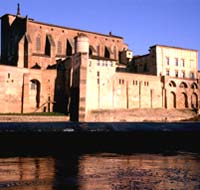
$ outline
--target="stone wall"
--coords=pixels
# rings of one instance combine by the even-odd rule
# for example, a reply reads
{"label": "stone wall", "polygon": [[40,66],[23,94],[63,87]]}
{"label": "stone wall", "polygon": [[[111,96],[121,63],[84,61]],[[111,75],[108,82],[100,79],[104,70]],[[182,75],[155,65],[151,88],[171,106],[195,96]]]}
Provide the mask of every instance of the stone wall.
{"label": "stone wall", "polygon": [[0,107],[0,113],[21,113],[43,111],[47,112],[53,110],[55,89],[55,82],[57,74],[57,70],[43,70],[45,71],[34,69],[25,69],[9,66],[0,66],[0,102],[4,105]]}

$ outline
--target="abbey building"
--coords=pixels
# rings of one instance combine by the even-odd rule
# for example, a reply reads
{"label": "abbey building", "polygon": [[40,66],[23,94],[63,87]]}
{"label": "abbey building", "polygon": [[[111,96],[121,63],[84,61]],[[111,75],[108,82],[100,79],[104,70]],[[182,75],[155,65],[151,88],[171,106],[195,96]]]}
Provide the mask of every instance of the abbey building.
{"label": "abbey building", "polygon": [[0,76],[0,113],[55,112],[61,112],[70,116],[70,120],[77,121],[118,121],[116,114],[123,110],[126,118],[126,111],[129,112],[134,109],[151,108],[149,109],[159,108],[168,110],[173,109],[188,109],[195,110],[199,109],[200,101],[200,86],[198,68],[198,51],[190,49],[161,45],[155,45],[149,48],[149,54],[140,56],[135,56],[125,43],[123,38],[109,33],[108,35],[87,31],[44,23],[22,16],[18,13],[17,15],[6,14],[1,17],[1,53]]}

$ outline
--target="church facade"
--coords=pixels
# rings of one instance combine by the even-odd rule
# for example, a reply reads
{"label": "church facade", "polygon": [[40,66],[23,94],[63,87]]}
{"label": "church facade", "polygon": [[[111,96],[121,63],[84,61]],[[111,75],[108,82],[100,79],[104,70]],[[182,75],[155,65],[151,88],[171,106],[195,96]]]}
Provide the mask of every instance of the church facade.
{"label": "church facade", "polygon": [[36,21],[27,17],[22,17],[19,13],[16,15],[6,14],[1,17],[1,27],[2,31],[0,75],[0,101],[2,105],[0,108],[1,113],[16,113],[39,112],[61,112],[69,115],[71,120],[76,121],[101,121],[106,119],[112,121],[118,120],[115,116],[116,111],[147,108],[178,109],[191,109],[198,110],[200,103],[200,86],[198,68],[198,51],[189,49],[161,45],[157,45],[150,47],[149,54],[141,56],[133,56],[123,38],[109,33],[108,35],[44,23]]}

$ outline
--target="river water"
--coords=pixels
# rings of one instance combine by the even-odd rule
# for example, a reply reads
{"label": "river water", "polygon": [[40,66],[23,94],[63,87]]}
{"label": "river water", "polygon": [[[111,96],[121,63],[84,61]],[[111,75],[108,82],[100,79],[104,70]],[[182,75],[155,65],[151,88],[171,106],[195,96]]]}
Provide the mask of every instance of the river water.
{"label": "river water", "polygon": [[130,153],[124,154],[99,152],[101,153],[94,153],[68,154],[56,156],[51,155],[39,156],[20,156],[14,155],[9,157],[5,156],[0,158],[0,189],[11,190],[76,190],[156,190],[196,190],[200,189],[200,153],[182,152],[173,152],[173,154],[155,153]]}

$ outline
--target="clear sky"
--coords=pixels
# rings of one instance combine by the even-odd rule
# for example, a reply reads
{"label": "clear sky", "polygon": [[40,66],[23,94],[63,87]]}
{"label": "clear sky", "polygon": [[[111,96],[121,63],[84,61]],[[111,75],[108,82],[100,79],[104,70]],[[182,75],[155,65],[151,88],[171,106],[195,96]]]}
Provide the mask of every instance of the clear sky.
{"label": "clear sky", "polygon": [[118,35],[124,37],[125,42],[129,45],[129,49],[133,50],[135,55],[148,53],[149,47],[156,44],[169,45],[200,50],[200,0],[97,0],[99,1],[91,0],[58,0],[54,1],[48,0],[0,0],[0,16],[7,13],[16,14],[17,3],[20,3],[21,7],[21,15],[30,17],[36,20],[53,24],[76,28],[86,30],[108,34],[111,30],[114,35]]}

